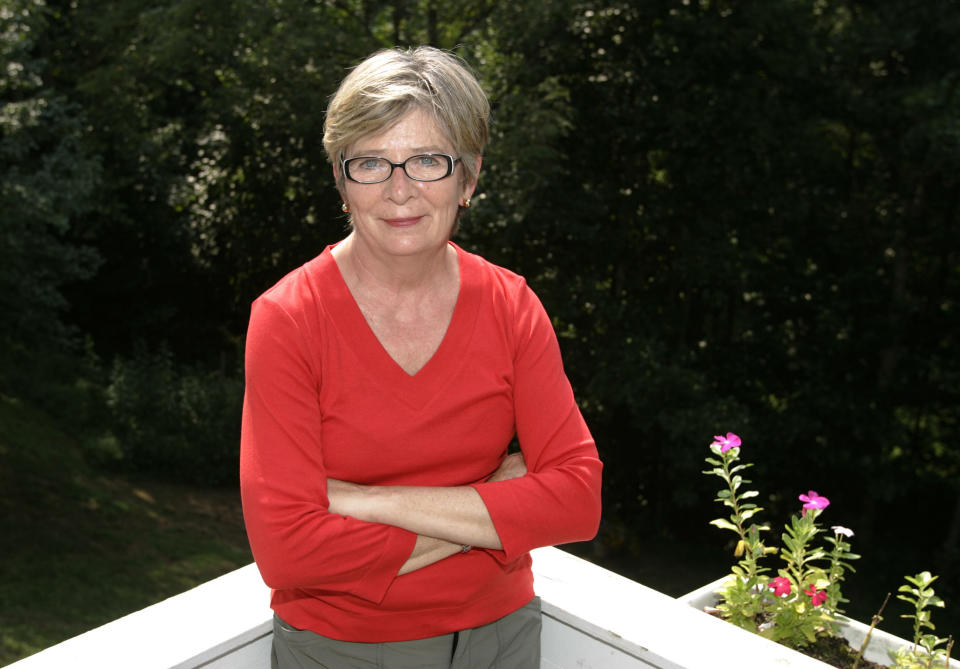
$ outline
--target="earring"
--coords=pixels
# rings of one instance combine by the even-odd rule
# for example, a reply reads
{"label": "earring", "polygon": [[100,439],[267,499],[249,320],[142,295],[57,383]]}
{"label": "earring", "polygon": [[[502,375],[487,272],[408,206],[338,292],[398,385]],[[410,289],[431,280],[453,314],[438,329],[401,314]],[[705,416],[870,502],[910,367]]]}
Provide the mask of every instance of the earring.
{"label": "earring", "polygon": [[349,213],[349,208],[348,204],[344,202],[341,206],[341,210],[345,213]]}
{"label": "earring", "polygon": [[471,206],[471,199],[469,198],[467,198],[463,204],[464,208],[470,208]]}

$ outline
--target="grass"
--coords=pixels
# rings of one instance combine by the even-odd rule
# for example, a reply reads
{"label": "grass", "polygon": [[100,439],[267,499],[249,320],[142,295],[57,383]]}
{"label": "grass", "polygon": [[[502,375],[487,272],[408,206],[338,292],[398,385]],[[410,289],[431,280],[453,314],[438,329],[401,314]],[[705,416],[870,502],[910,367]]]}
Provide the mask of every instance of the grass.
{"label": "grass", "polygon": [[100,472],[85,463],[79,443],[43,412],[12,397],[0,395],[0,581],[0,667],[78,634],[183,591],[252,561],[243,527],[238,492],[234,489],[210,489]]}

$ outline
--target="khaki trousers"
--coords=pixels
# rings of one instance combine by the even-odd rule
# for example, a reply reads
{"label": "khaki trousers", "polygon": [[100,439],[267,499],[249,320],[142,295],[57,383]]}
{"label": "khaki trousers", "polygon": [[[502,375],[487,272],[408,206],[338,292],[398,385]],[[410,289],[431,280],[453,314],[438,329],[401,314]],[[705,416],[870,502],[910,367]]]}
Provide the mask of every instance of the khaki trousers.
{"label": "khaki trousers", "polygon": [[380,643],[345,642],[327,638],[310,631],[292,628],[275,615],[272,657],[272,669],[539,669],[541,617],[539,598],[535,597],[530,603],[518,610],[487,625],[420,640]]}

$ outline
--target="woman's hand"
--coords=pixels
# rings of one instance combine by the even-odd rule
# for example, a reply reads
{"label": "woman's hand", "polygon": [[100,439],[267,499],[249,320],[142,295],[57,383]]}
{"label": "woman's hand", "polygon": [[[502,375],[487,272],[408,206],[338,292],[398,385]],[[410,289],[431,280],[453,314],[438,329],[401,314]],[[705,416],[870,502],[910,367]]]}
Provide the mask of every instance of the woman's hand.
{"label": "woman's hand", "polygon": [[506,456],[498,468],[487,480],[487,482],[503,481],[521,477],[527,474],[527,470],[524,458],[521,453],[513,453]]}

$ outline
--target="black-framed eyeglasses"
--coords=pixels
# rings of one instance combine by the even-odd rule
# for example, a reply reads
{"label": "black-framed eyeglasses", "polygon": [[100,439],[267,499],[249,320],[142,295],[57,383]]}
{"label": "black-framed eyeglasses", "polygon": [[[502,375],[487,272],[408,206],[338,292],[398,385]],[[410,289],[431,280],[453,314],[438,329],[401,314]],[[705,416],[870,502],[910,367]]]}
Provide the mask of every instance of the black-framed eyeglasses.
{"label": "black-framed eyeglasses", "polygon": [[345,178],[358,183],[373,184],[384,182],[390,178],[395,168],[401,168],[410,179],[426,182],[441,180],[451,175],[457,162],[462,159],[445,154],[418,154],[410,157],[400,163],[395,163],[383,157],[375,156],[362,156],[340,160]]}

